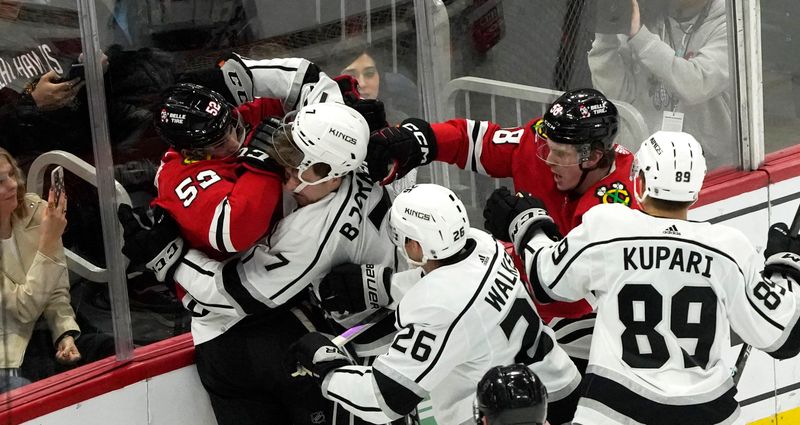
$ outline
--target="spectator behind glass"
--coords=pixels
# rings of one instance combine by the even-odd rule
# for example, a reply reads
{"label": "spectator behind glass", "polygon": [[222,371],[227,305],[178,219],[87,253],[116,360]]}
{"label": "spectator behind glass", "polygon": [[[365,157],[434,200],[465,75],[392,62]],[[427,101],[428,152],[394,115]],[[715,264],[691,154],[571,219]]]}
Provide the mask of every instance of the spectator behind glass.
{"label": "spectator behind glass", "polygon": [[387,119],[390,125],[395,125],[407,118],[420,115],[418,89],[412,79],[400,72],[388,71],[386,67],[391,63],[383,53],[384,49],[362,42],[353,42],[348,40],[335,47],[332,56],[332,62],[326,64],[321,60],[329,75],[338,75],[343,74],[352,76],[359,82],[359,91],[362,97],[368,99],[379,99],[385,103]]}
{"label": "spectator behind glass", "polygon": [[56,350],[55,361],[64,364],[76,363],[81,357],[74,340],[80,333],[70,302],[68,272],[61,237],[66,226],[66,195],[62,194],[56,202],[54,191],[50,191],[47,203],[36,194],[26,192],[23,175],[15,161],[7,151],[0,149],[0,242],[2,246],[2,260],[3,272],[1,329],[3,340],[0,346],[0,391],[7,391],[31,382],[20,375],[20,367],[28,344],[38,318],[43,315],[47,321]]}
{"label": "spectator behind glass", "polygon": [[[613,9],[611,2],[624,6],[622,16],[598,16],[597,34],[588,57],[594,87],[603,92],[610,98],[629,102],[641,112],[651,132],[661,130],[684,131],[703,141],[703,147],[710,169],[725,164],[732,164],[736,159],[736,145],[732,128],[730,77],[729,73],[726,7],[724,0],[632,0],[629,8],[626,0],[604,0],[598,4],[598,13],[602,15]],[[683,115],[682,126],[661,128],[666,120],[676,125],[677,121],[666,116],[674,111]]]}

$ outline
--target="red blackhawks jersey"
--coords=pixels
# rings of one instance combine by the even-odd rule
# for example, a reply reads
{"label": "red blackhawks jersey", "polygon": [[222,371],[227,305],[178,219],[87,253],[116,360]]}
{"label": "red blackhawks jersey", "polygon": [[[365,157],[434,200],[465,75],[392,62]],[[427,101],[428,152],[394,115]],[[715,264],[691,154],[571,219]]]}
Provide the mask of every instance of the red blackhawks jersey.
{"label": "red blackhawks jersey", "polygon": [[[540,118],[536,118],[519,128],[502,128],[496,123],[463,119],[456,119],[441,123],[432,124],[438,147],[437,160],[451,163],[463,169],[496,178],[513,178],[515,190],[527,192],[542,200],[561,232],[565,234],[581,223],[583,214],[596,204],[619,203],[638,209],[630,177],[630,171],[634,155],[622,146],[616,145],[615,162],[608,175],[579,196],[558,190],[550,167],[536,154],[541,141],[533,128]],[[585,300],[574,303],[558,302],[546,305],[536,305],[541,317],[548,323],[552,317],[567,318],[579,318],[590,313],[592,308]],[[558,336],[563,332],[586,336],[591,334],[588,321],[582,324],[572,323],[568,320],[560,323],[551,323]],[[570,355],[588,359],[588,351],[580,353],[569,351]],[[587,348],[589,344],[579,344]],[[571,326],[577,329],[567,329]]]}
{"label": "red blackhawks jersey", "polygon": [[[267,233],[275,213],[279,211],[282,189],[281,177],[274,173],[254,171],[246,168],[238,162],[236,156],[190,162],[174,149],[169,149],[163,156],[155,181],[159,194],[153,203],[167,210],[180,226],[183,238],[188,242],[189,246],[221,259],[231,253],[245,250],[253,245]],[[277,99],[259,98],[236,108],[249,130],[257,125],[267,116],[284,116],[283,104]],[[249,143],[250,133],[245,143]]]}

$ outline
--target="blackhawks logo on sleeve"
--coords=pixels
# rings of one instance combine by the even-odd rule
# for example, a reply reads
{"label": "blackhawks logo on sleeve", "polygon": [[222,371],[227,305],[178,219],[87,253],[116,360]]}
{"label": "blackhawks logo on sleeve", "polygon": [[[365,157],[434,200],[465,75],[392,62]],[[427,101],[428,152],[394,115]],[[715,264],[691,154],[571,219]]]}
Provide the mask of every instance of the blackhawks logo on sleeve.
{"label": "blackhawks logo on sleeve", "polygon": [[630,206],[631,198],[630,193],[622,182],[617,181],[611,184],[610,187],[606,186],[601,186],[597,188],[595,195],[600,199],[601,203],[605,204],[618,203],[626,206]]}

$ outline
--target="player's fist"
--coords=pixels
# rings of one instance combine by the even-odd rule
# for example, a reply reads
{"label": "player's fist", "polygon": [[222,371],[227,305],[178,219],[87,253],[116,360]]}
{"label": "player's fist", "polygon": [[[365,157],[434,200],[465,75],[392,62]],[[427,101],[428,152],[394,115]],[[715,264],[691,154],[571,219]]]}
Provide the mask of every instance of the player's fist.
{"label": "player's fist", "polygon": [[269,154],[273,145],[273,136],[281,124],[281,121],[275,117],[267,117],[253,130],[253,134],[248,143],[239,150],[238,157],[245,167],[253,171],[260,172],[271,172],[279,175],[283,175],[283,169]]}
{"label": "player's fist", "polygon": [[124,241],[122,252],[131,262],[134,268],[144,267],[154,273],[159,281],[164,282],[171,276],[174,267],[184,255],[184,241],[180,236],[180,230],[178,225],[167,212],[158,206],[149,211],[143,209],[136,212],[128,204],[121,204],[118,209],[118,218],[123,227],[123,237]]}
{"label": "player's fist", "polygon": [[383,185],[388,184],[396,178],[400,178],[416,167],[430,163],[437,157],[437,145],[435,135],[429,123],[421,119],[411,118],[406,120],[398,127],[386,127],[371,134],[366,158],[369,174],[373,181],[379,182]]}
{"label": "player's fist", "polygon": [[370,131],[376,131],[388,127],[388,123],[386,117],[385,106],[383,102],[377,99],[359,99],[350,106],[363,116],[368,124]]}
{"label": "player's fist", "polygon": [[769,228],[768,235],[767,246],[764,252],[765,258],[768,258],[777,253],[782,252],[791,252],[796,254],[800,254],[800,239],[796,236],[790,235],[788,226],[784,223],[776,223]]}
{"label": "player's fist", "polygon": [[556,226],[552,219],[548,214],[542,201],[527,193],[519,192],[513,195],[505,186],[495,190],[489,198],[484,210],[485,228],[489,231],[498,239],[512,242],[517,252],[522,252],[522,248],[533,236],[537,230],[541,230],[551,239],[555,240],[562,238]]}
{"label": "player's fist", "polygon": [[333,369],[353,364],[350,358],[346,355],[337,347],[333,343],[329,338],[322,334],[317,332],[313,332],[305,335],[289,347],[288,353],[287,368],[292,376],[305,375],[310,374],[315,377],[322,379]]}
{"label": "player's fist", "polygon": [[509,232],[509,227],[516,216],[529,209],[535,208],[544,209],[544,205],[540,200],[522,192],[515,194],[511,193],[507,187],[500,187],[492,192],[486,203],[483,214],[485,220],[484,225],[485,229],[491,233],[495,238],[505,241],[512,241]]}
{"label": "player's fist", "polygon": [[390,294],[391,277],[393,272],[391,268],[378,265],[368,264],[361,265],[355,264],[343,264],[333,268],[329,274],[324,277],[319,287],[319,294],[321,305],[326,311],[347,314],[357,313],[368,309],[373,310],[389,305],[392,301]]}

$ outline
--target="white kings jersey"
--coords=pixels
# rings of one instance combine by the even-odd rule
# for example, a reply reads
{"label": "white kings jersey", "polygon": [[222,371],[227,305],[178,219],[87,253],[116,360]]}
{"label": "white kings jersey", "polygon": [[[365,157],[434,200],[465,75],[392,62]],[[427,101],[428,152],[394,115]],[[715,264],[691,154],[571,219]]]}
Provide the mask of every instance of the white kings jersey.
{"label": "white kings jersey", "polygon": [[388,211],[391,206],[388,195],[382,187],[369,183],[365,174],[345,175],[340,188],[318,201],[298,209],[282,219],[267,240],[227,262],[217,262],[197,250],[189,250],[176,269],[174,279],[188,292],[182,302],[192,313],[192,333],[195,344],[200,344],[220,335],[248,314],[261,313],[283,305],[302,292],[312,283],[318,283],[334,266],[344,263],[364,263],[379,264],[395,267],[396,251],[388,236]]}
{"label": "white kings jersey", "polygon": [[[323,394],[363,419],[375,423],[386,423],[408,413],[423,398],[429,395],[432,402],[436,422],[440,424],[461,424],[472,420],[472,405],[478,381],[490,367],[520,362],[527,364],[541,379],[547,388],[551,404],[573,399],[573,405],[566,417],[556,420],[549,418],[552,424],[568,422],[571,417],[580,377],[576,368],[563,350],[555,344],[553,332],[543,325],[511,259],[502,246],[486,233],[476,229],[470,229],[465,252],[424,276],[416,269],[395,274],[392,280],[418,279],[407,291],[397,306],[396,323],[399,330],[388,352],[378,357],[372,367],[348,366],[336,369],[327,375],[322,384]],[[550,409],[554,412],[566,409]]]}
{"label": "white kings jersey", "polygon": [[800,347],[800,338],[793,334],[800,311],[797,296],[787,284],[762,277],[763,260],[740,231],[722,225],[654,217],[621,205],[598,205],[584,214],[582,223],[556,244],[540,234],[533,238],[523,252],[535,296],[542,302],[579,300],[591,293],[597,297],[597,317],[583,390],[574,424],[736,424],[739,412],[730,366],[721,361],[722,350],[730,346],[730,329],[734,330],[745,342],[778,358],[796,355]]}
{"label": "white kings jersey", "polygon": [[301,58],[281,58],[258,60],[251,59],[232,53],[224,62],[221,67],[225,83],[239,105],[252,101],[258,97],[265,97],[282,99],[285,113],[299,109],[308,104],[331,102],[344,103],[340,90],[336,82],[324,73],[313,63]]}

